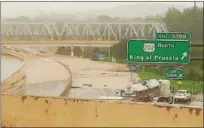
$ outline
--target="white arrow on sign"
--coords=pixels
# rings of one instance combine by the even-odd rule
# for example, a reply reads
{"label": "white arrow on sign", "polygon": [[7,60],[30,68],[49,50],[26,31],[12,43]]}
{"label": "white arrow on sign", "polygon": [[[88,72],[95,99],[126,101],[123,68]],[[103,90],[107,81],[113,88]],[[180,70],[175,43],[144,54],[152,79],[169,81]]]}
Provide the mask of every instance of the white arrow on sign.
{"label": "white arrow on sign", "polygon": [[187,57],[187,52],[186,52],[182,53],[181,61],[182,60],[186,57]]}

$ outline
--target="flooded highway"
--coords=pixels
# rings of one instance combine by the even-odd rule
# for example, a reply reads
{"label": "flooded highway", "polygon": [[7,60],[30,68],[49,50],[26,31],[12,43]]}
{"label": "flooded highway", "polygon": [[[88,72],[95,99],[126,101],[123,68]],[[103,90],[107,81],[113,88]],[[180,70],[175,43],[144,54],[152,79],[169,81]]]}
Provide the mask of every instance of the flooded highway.
{"label": "flooded highway", "polygon": [[[117,91],[121,89],[132,83],[131,77],[131,73],[127,72],[127,68],[123,65],[113,63],[90,61],[89,59],[85,59],[58,55],[51,55],[50,57],[53,59],[58,60],[62,62],[70,68],[72,72],[72,87],[69,92],[65,96],[72,98],[96,99],[103,96],[110,97],[120,97],[120,95]],[[59,96],[66,87],[70,75],[64,67],[58,64],[58,63],[47,58],[34,56],[29,56],[27,59],[26,67],[26,72],[27,80],[25,84],[26,90],[26,95],[45,96]],[[15,57],[6,56],[2,56],[2,69],[3,73],[2,74],[6,72],[4,67],[7,66],[10,72],[17,70],[18,66],[22,63],[20,60],[15,61],[15,66],[13,66],[13,59],[16,60]],[[202,106],[203,103],[195,100],[189,105],[198,106]],[[140,78],[136,75],[137,81]],[[6,73],[2,76],[6,78]]]}
{"label": "flooded highway", "polygon": [[8,55],[1,55],[1,70],[2,68],[1,73],[1,81],[12,74],[14,72],[22,65],[23,61],[15,57]]}
{"label": "flooded highway", "polygon": [[60,80],[50,81],[42,83],[28,84],[24,85],[26,86],[26,95],[39,96],[57,96],[61,95],[61,94],[66,87],[68,82],[68,80],[66,79],[64,80]]}
{"label": "flooded highway", "polygon": [[[27,55],[27,59],[25,65],[25,70],[26,80],[24,86],[25,84],[25,91],[26,95],[51,96],[60,96],[61,94],[67,86],[69,82],[69,73],[66,68],[57,62],[47,58]],[[8,55],[2,55],[1,58],[1,81],[8,77],[14,72],[20,68],[23,63],[24,62],[16,57],[15,57]]]}
{"label": "flooded highway", "polygon": [[115,92],[119,91],[117,89],[103,88],[93,88],[89,87],[91,88],[72,88],[67,96],[71,98],[77,98],[81,99],[79,98],[88,99],[96,99],[103,96],[110,97],[119,97],[121,96],[117,93]]}
{"label": "flooded highway", "polygon": [[36,56],[30,56],[27,58],[26,67],[26,74],[27,80],[25,84],[26,86],[26,95],[45,96],[60,96],[60,95],[66,87],[68,83],[68,78],[69,80],[70,75],[66,68],[61,65],[58,63],[50,59]]}

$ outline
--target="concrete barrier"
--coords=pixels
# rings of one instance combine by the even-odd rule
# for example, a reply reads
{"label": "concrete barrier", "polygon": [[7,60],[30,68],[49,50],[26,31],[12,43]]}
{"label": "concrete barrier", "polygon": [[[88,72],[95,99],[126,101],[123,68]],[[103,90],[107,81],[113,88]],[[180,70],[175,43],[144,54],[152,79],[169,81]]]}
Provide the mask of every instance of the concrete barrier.
{"label": "concrete barrier", "polygon": [[49,58],[49,56],[42,53],[33,53],[29,51],[21,49],[20,50],[26,54],[30,55],[39,56],[45,58],[47,58],[58,63],[64,67],[65,67],[65,70],[66,68],[70,75],[71,76],[67,77],[67,79],[68,81],[66,86],[64,90],[64,91],[61,92],[60,96],[64,96],[67,95],[72,86],[72,75],[71,71],[68,66],[61,62],[53,59],[51,58]]}
{"label": "concrete barrier", "polygon": [[51,97],[42,97],[22,96],[18,96],[2,94],[2,120],[3,124],[7,124],[8,126],[19,127],[24,127],[22,126],[31,127],[45,126],[50,127],[69,127],[80,126],[84,127],[91,126],[136,126],[140,127],[145,126],[160,127],[158,126],[179,127],[179,126],[186,127],[203,127],[203,108],[198,108],[178,107],[157,105],[145,104],[133,103],[122,101],[107,101],[85,100]]}
{"label": "concrete barrier", "polygon": [[13,56],[18,58],[22,60],[23,62],[22,64],[15,72],[11,73],[11,75],[3,80],[2,81],[2,93],[7,93],[10,89],[17,88],[15,87],[20,86],[24,84],[25,82],[26,75],[25,74],[25,65],[26,59],[25,55],[15,49],[11,48],[12,47],[7,47],[3,46],[2,49],[2,54]]}
{"label": "concrete barrier", "polygon": [[62,92],[60,96],[64,96],[68,95],[70,88],[71,90],[72,84],[72,75],[71,71],[68,66],[63,63],[59,61],[55,60],[55,61],[59,63],[67,69],[70,75],[68,79],[68,83],[66,87],[63,92]]}
{"label": "concrete barrier", "polygon": [[58,63],[64,67],[66,67],[64,68],[68,70],[66,71],[68,71],[70,75],[67,79],[68,81],[67,85],[64,90],[60,95],[60,96],[64,96],[68,94],[70,89],[71,89],[72,85],[72,75],[71,71],[68,66],[63,63],[52,58],[49,58],[49,56],[45,55],[42,53],[35,53],[35,55],[46,58],[50,59],[50,60],[58,62]]}

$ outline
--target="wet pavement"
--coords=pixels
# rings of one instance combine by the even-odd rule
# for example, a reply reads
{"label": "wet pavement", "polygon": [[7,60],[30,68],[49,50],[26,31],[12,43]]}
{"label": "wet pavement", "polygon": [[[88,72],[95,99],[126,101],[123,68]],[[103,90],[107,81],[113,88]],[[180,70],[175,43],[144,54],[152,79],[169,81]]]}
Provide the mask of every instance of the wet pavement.
{"label": "wet pavement", "polygon": [[70,75],[69,74],[68,70],[63,66],[57,62],[47,58],[35,56],[29,56],[28,58],[27,56],[26,68],[27,66],[26,71],[27,80],[26,84],[29,84],[42,83],[50,81],[61,80],[68,79]]}
{"label": "wet pavement", "polygon": [[[60,96],[63,91],[67,87],[70,76],[69,72],[64,66],[57,62],[47,58],[37,56],[29,55],[28,54],[26,61],[26,83],[24,84],[26,88],[26,93],[27,95],[56,96]],[[10,74],[16,70],[21,66],[22,62],[21,60],[11,56],[6,55],[2,55],[4,56],[1,56],[1,66],[2,72],[1,79],[3,79],[10,75]],[[30,49],[28,50],[33,49],[32,52],[34,52],[36,48],[27,48]]]}
{"label": "wet pavement", "polygon": [[121,96],[117,93],[115,92],[119,90],[115,89],[105,88],[94,88],[88,87],[86,88],[72,88],[67,96],[71,98],[76,98],[91,99],[98,99],[96,98],[103,96],[110,97],[119,96],[117,97]]}
{"label": "wet pavement", "polygon": [[111,89],[121,89],[128,86],[128,85],[132,84],[131,78],[131,74],[128,72],[115,72],[103,71],[105,72],[97,71],[86,71],[86,72],[80,75],[73,75],[73,86],[76,87],[83,87],[83,84],[91,84],[93,88],[104,88],[104,86]]}
{"label": "wet pavement", "polygon": [[64,90],[66,87],[68,83],[68,79],[70,79],[70,75],[67,69],[63,66],[57,62],[54,61],[50,59],[36,56],[29,56],[27,59],[26,66],[27,66],[26,70],[26,74],[27,80],[25,84],[26,86],[26,94],[29,95],[48,96],[60,96],[60,95]]}
{"label": "wet pavement", "polygon": [[[73,82],[72,86],[75,87],[83,87],[84,84],[91,84],[92,86],[92,88],[104,88],[104,84],[107,88],[114,89],[121,89],[133,83],[132,79],[131,78],[131,73],[126,71],[128,71],[127,66],[120,64],[106,62],[92,61],[90,59],[78,58],[66,56],[55,55],[51,55],[50,57],[60,61],[67,65],[70,69],[72,73],[72,78]],[[136,74],[134,78],[139,79]]]}
{"label": "wet pavement", "polygon": [[193,106],[199,106],[203,107],[203,103],[204,103],[203,101],[199,101],[195,100],[196,101],[193,101],[188,105]]}
{"label": "wet pavement", "polygon": [[72,86],[75,87],[70,90],[70,91],[66,96],[73,98],[97,99],[99,97],[104,96],[109,97],[120,96],[118,95],[120,94],[116,93],[119,89],[122,89],[130,84],[132,84],[131,73],[126,71],[128,70],[124,65],[113,63],[95,61],[91,61],[90,59],[79,58],[67,56],[55,55],[51,55],[50,57],[60,61],[67,65],[70,69],[72,73]]}
{"label": "wet pavement", "polygon": [[[71,88],[70,92],[65,95],[71,98],[96,99],[102,96],[111,97],[120,96],[120,94],[115,92],[119,91],[118,90],[128,86],[130,84],[132,84],[131,73],[126,71],[128,70],[124,65],[112,63],[92,61],[89,59],[85,59],[66,56],[55,55],[51,55],[50,57],[60,61],[67,65],[71,69],[72,73],[73,85],[76,88]],[[27,78],[26,87],[26,95],[51,96],[59,96],[66,86],[70,75],[66,69],[61,65],[49,59],[35,56],[28,57],[26,65],[27,65],[26,74]],[[203,106],[203,101],[193,101],[188,105],[193,106]],[[135,77],[139,79],[135,73]]]}
{"label": "wet pavement", "polygon": [[67,78],[66,80],[59,80],[46,82],[42,83],[38,83],[26,85],[26,95],[39,96],[60,96],[66,87],[68,82]]}

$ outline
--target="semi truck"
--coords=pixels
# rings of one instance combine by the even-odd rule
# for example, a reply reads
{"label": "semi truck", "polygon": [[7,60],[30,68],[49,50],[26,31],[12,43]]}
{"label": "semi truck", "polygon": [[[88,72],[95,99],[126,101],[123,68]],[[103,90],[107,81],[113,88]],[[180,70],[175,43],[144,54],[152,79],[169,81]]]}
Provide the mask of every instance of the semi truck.
{"label": "semi truck", "polygon": [[160,95],[161,96],[157,97],[157,102],[165,102],[169,103],[172,102],[173,93],[174,92],[170,90],[170,86],[171,84],[169,80],[159,80],[160,86]]}
{"label": "semi truck", "polygon": [[152,98],[160,95],[160,91],[159,84],[158,80],[154,79],[149,79],[151,80],[144,80],[139,83],[134,83],[125,88],[121,90],[120,95],[121,93],[121,97],[125,97],[126,100],[129,100],[137,102],[150,102],[154,99]]}

